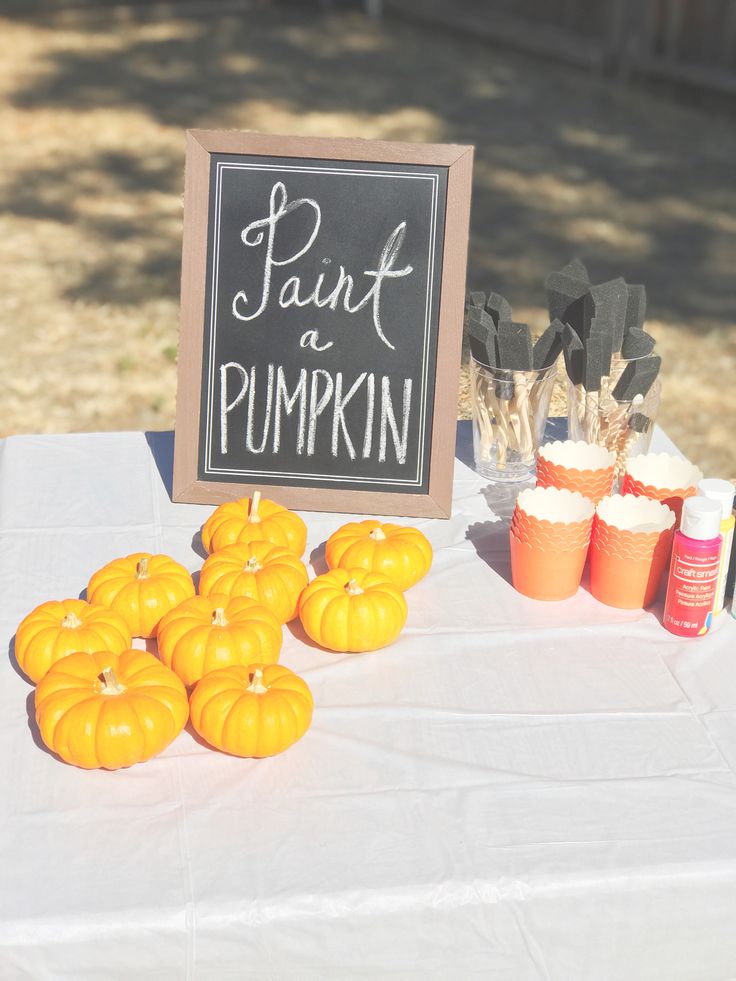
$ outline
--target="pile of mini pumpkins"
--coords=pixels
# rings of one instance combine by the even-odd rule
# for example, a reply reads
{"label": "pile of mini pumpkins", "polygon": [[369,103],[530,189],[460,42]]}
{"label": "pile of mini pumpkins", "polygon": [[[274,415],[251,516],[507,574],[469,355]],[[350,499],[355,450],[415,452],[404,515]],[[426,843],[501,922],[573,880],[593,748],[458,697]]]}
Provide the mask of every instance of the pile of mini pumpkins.
{"label": "pile of mini pumpkins", "polygon": [[[208,555],[200,572],[198,596],[190,572],[168,556],[137,553],[112,561],[90,577],[86,598],[44,602],[24,618],[15,635],[15,657],[22,671],[37,685],[35,696],[36,719],[43,742],[65,762],[84,768],[117,769],[150,759],[172,742],[190,718],[195,732],[210,746],[238,757],[268,757],[287,749],[305,733],[311,721],[314,700],[304,680],[278,662],[284,624],[298,616],[308,637],[322,647],[335,652],[366,652],[386,646],[397,638],[407,618],[406,590],[424,576],[432,563],[432,547],[418,529],[371,520],[347,523],[329,538],[324,549],[329,571],[310,581],[302,557],[307,541],[307,526],[297,514],[255,492],[252,497],[220,505],[203,525],[200,536]],[[133,637],[157,640],[159,657],[131,647]]]}

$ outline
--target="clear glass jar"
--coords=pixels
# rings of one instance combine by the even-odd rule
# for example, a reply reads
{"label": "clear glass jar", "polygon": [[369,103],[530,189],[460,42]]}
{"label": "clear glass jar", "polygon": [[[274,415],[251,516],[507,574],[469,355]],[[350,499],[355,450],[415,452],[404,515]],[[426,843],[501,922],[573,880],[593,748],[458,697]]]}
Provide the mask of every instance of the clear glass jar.
{"label": "clear glass jar", "polygon": [[623,475],[627,460],[631,457],[648,452],[661,397],[661,380],[657,378],[645,397],[627,401],[616,400],[613,396],[613,390],[628,362],[622,359],[613,359],[610,376],[603,379],[600,392],[586,392],[582,386],[574,386],[568,376],[568,435],[571,440],[581,440],[602,446],[616,453],[615,474]]}
{"label": "clear glass jar", "polygon": [[535,473],[537,451],[542,442],[557,372],[556,364],[542,370],[516,371],[486,367],[470,357],[470,373],[474,455],[476,472],[490,480],[507,482],[527,480]]}

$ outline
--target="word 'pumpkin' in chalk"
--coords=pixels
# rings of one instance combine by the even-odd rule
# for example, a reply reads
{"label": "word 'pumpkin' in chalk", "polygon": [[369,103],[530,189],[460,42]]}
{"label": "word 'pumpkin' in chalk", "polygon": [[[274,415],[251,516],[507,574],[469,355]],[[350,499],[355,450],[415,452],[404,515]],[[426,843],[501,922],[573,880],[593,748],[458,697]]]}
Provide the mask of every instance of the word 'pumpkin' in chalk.
{"label": "word 'pumpkin' in chalk", "polygon": [[161,660],[177,674],[186,686],[191,686],[211,671],[231,665],[246,665],[256,662],[268,664],[277,662],[282,644],[282,626],[270,611],[250,598],[213,594],[207,597],[197,596],[186,600],[162,618],[157,631],[158,650]]}
{"label": "word 'pumpkin' in chalk", "polygon": [[313,699],[307,684],[289,669],[280,665],[252,665],[223,668],[205,675],[195,688],[190,700],[191,719],[195,731],[211,746],[236,756],[261,758],[275,755],[287,749],[307,731],[311,722],[313,707]]}
{"label": "word 'pumpkin' in chalk", "polygon": [[43,742],[67,763],[86,769],[102,768],[114,770],[148,760],[169,745],[184,727],[188,717],[188,707],[185,689],[180,679],[149,652],[131,649],[118,654],[105,651],[93,653],[73,653],[54,664],[37,686],[35,697],[36,719]]}
{"label": "word 'pumpkin' in chalk", "polygon": [[297,616],[299,596],[308,582],[308,573],[303,563],[292,551],[268,542],[254,542],[232,545],[215,552],[207,558],[200,573],[199,592],[205,596],[214,593],[249,597],[269,609],[282,624]]}
{"label": "word 'pumpkin' in chalk", "polygon": [[88,600],[113,608],[121,615],[128,625],[134,637],[149,638],[154,637],[159,620],[168,612],[184,600],[196,593],[191,576],[184,567],[167,556],[147,553],[135,553],[126,557],[113,560],[95,573],[90,579],[87,590]]}
{"label": "word 'pumpkin' in chalk", "polygon": [[367,652],[386,646],[397,638],[407,619],[407,604],[402,592],[386,576],[357,568],[347,570],[338,568],[316,578],[307,587],[302,594],[299,607],[300,620],[308,636],[321,646],[336,652]]}
{"label": "word 'pumpkin' in chalk", "polygon": [[66,599],[59,601],[49,601],[41,604],[28,614],[18,626],[15,637],[15,657],[22,671],[35,683],[43,677],[52,665],[67,655],[77,651],[90,652],[108,650],[119,653],[131,646],[132,636],[128,625],[119,613],[106,607],[76,599]]}
{"label": "word 'pumpkin' in chalk", "polygon": [[361,568],[384,575],[403,591],[415,584],[428,572],[432,562],[432,549],[428,540],[418,529],[370,519],[364,521],[347,523],[331,535],[326,544],[325,555],[329,568]]}
{"label": "word 'pumpkin' in chalk", "polygon": [[260,492],[256,491],[251,498],[245,498],[220,505],[206,521],[201,530],[202,543],[207,552],[215,552],[229,545],[257,541],[267,541],[288,549],[298,556],[302,555],[306,546],[307,530],[305,523],[297,514],[270,500],[261,498]]}

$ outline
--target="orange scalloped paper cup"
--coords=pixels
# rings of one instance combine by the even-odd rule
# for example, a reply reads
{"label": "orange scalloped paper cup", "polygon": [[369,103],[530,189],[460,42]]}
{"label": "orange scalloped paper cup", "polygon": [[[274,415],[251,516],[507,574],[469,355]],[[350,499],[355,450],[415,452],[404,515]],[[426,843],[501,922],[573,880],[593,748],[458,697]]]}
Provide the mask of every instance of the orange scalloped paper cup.
{"label": "orange scalloped paper cup", "polygon": [[623,609],[643,609],[649,607],[656,600],[667,564],[671,545],[672,531],[666,531],[650,556],[635,558],[622,554],[601,549],[597,543],[593,543],[590,549],[590,589],[593,596],[606,605]]}
{"label": "orange scalloped paper cup", "polygon": [[602,500],[596,510],[596,519],[590,553],[590,586],[592,595],[606,605],[627,609],[642,609],[652,604],[656,598],[670,554],[675,516],[671,509],[658,501],[631,495],[612,495]]}
{"label": "orange scalloped paper cup", "polygon": [[563,600],[573,596],[579,587],[588,551],[587,546],[567,551],[542,549],[519,541],[512,532],[510,538],[512,581],[515,589],[526,596],[537,600],[556,601]]}
{"label": "orange scalloped paper cup", "polygon": [[591,525],[595,508],[591,501],[578,492],[552,487],[536,487],[523,490],[518,496],[516,502],[516,509],[531,519],[556,525],[565,526],[583,522]]}
{"label": "orange scalloped paper cup", "polygon": [[611,494],[614,478],[615,453],[603,447],[582,441],[567,440],[548,443],[540,447],[537,464],[537,487],[555,487],[578,492],[597,503],[603,497]]}
{"label": "orange scalloped paper cup", "polygon": [[675,514],[676,520],[675,528],[679,527],[684,499],[697,493],[697,485],[703,477],[702,470],[682,457],[666,453],[652,453],[634,457],[628,460],[621,493],[645,497],[665,503]]}

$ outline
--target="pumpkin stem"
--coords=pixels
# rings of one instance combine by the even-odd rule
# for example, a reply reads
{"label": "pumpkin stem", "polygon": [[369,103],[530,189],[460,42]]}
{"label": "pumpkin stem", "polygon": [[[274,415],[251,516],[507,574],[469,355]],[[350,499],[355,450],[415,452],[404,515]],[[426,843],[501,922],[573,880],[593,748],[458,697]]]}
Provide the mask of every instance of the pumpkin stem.
{"label": "pumpkin stem", "polygon": [[245,565],[244,570],[249,573],[255,573],[261,570],[263,567],[256,557],[252,556],[253,557],[249,558]]}
{"label": "pumpkin stem", "polygon": [[113,669],[109,666],[104,668],[101,673],[102,682],[103,682],[100,693],[104,695],[118,695],[124,693],[126,689],[118,680]]}
{"label": "pumpkin stem", "polygon": [[269,688],[263,684],[263,671],[259,668],[255,668],[252,675],[250,684],[246,690],[253,693],[260,694],[265,693]]}
{"label": "pumpkin stem", "polygon": [[370,532],[368,537],[375,541],[380,541],[385,540],[387,536],[385,534],[380,526],[378,526]]}
{"label": "pumpkin stem", "polygon": [[144,579],[149,577],[148,567],[149,557],[145,557],[138,561],[136,568],[136,579]]}
{"label": "pumpkin stem", "polygon": [[214,610],[212,617],[212,625],[219,627],[224,627],[228,625],[228,620],[226,619],[224,609],[219,607]]}
{"label": "pumpkin stem", "polygon": [[262,520],[259,515],[259,508],[261,496],[261,491],[255,491],[252,496],[250,510],[248,519],[250,523],[258,523]]}
{"label": "pumpkin stem", "polygon": [[77,617],[75,613],[72,612],[65,614],[61,622],[61,627],[71,629],[76,629],[82,626],[82,621]]}
{"label": "pumpkin stem", "polygon": [[362,594],[364,591],[355,579],[350,579],[345,586],[345,592],[350,596],[354,596]]}

